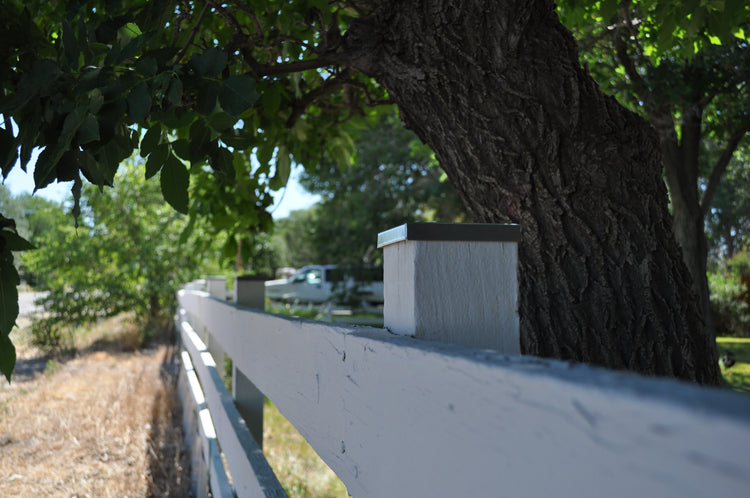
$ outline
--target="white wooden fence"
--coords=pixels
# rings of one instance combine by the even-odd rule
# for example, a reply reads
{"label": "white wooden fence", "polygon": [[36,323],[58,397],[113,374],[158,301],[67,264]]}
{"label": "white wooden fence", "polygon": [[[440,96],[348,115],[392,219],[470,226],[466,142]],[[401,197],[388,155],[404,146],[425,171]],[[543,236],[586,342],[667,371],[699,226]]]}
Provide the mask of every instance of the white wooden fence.
{"label": "white wooden fence", "polygon": [[[257,289],[249,300],[243,297],[244,282],[236,284],[235,304],[227,301],[221,283],[206,284],[219,298],[204,290],[180,290],[178,323],[184,351],[180,385],[193,451],[194,481],[198,495],[205,495],[210,487],[214,496],[281,496],[285,495],[252,435],[262,440],[262,396],[268,396],[340,478],[354,497],[575,496],[750,496],[750,397],[732,392],[586,366],[473,348],[389,332],[385,329],[341,326],[264,313],[242,305],[263,305]],[[224,357],[232,358],[234,400],[221,381]],[[386,279],[386,308],[390,287]],[[408,235],[397,243],[413,241]]]}

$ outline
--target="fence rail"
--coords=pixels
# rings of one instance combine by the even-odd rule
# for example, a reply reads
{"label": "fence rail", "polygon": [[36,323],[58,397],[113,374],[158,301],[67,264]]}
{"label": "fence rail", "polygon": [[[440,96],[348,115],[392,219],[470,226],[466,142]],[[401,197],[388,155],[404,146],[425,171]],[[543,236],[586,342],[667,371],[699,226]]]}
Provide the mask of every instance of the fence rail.
{"label": "fence rail", "polygon": [[211,358],[198,336],[201,329],[231,355],[234,366],[266,394],[342,480],[352,496],[564,496],[673,496],[746,495],[750,487],[750,400],[740,394],[531,357],[511,356],[392,335],[383,329],[339,326],[271,315],[239,307],[198,291],[180,291],[181,333],[203,388],[207,402],[238,496],[278,496],[281,488],[262,469],[256,485],[241,487],[237,479],[264,465],[235,464],[235,454],[247,461],[261,454],[233,409]]}
{"label": "fence rail", "polygon": [[[284,493],[262,454],[262,401],[266,395],[306,439],[355,497],[556,496],[747,496],[750,489],[750,397],[723,390],[519,355],[516,266],[517,227],[459,226],[437,233],[434,226],[406,226],[381,234],[385,263],[385,329],[338,325],[269,314],[246,307],[263,308],[262,282],[235,281],[234,304],[226,301],[226,282],[208,281],[179,292],[178,324],[185,351],[181,393],[191,413],[185,415],[187,429],[197,442],[194,451],[197,493],[206,495],[209,485],[214,496],[278,496]],[[226,356],[233,361],[233,392],[230,396],[220,378]],[[228,468],[220,467],[219,448]]]}

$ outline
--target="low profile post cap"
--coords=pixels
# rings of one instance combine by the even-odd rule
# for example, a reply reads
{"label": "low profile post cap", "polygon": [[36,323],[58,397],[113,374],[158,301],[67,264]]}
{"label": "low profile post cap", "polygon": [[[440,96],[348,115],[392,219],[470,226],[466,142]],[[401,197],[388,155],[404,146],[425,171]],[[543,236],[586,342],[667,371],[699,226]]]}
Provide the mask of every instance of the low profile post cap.
{"label": "low profile post cap", "polygon": [[274,277],[267,275],[243,275],[241,276],[234,277],[239,281],[265,281],[273,279]]}
{"label": "low profile post cap", "polygon": [[470,241],[519,242],[521,238],[520,224],[498,224],[442,223],[418,222],[420,223],[408,223],[391,229],[378,234],[378,249],[391,244],[407,240],[424,241]]}

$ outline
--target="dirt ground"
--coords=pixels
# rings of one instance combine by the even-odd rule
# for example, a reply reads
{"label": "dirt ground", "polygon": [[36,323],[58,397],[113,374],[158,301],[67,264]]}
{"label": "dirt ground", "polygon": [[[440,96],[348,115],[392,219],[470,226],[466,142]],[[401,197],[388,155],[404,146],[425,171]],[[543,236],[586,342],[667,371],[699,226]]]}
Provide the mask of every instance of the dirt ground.
{"label": "dirt ground", "polygon": [[[19,348],[19,358],[12,384],[0,379],[0,497],[46,497],[56,496],[95,497],[190,496],[189,463],[184,446],[178,407],[174,388],[176,369],[170,345],[160,345],[133,351],[132,332],[113,336],[104,334],[74,355],[52,359],[41,356],[39,351],[15,338]],[[115,329],[122,325],[115,323],[108,327]]]}

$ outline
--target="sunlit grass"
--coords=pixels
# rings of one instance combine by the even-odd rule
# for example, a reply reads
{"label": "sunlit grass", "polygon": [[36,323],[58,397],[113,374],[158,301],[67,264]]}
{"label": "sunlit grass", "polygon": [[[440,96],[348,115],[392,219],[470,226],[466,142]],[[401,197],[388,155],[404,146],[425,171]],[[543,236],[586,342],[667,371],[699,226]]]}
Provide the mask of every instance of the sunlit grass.
{"label": "sunlit grass", "polygon": [[720,362],[723,380],[723,384],[732,389],[743,392],[750,393],[750,338],[721,337],[717,339],[717,345],[720,357],[729,352],[733,353],[735,362],[733,366],[727,368]]}
{"label": "sunlit grass", "polygon": [[270,401],[266,400],[264,407],[264,453],[280,482],[290,497],[306,497],[310,498],[319,497],[348,497],[347,489],[341,481],[320,458],[299,432],[283,416]]}

